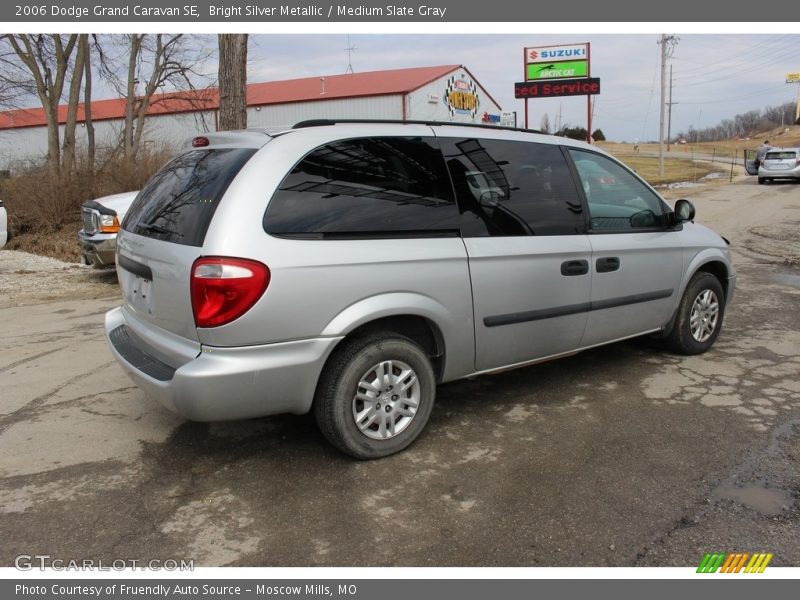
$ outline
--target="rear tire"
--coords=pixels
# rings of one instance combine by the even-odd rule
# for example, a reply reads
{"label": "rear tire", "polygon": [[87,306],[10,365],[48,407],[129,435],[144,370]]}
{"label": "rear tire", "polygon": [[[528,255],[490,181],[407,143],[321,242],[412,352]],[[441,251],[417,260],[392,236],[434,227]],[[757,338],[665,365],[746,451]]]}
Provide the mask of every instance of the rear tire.
{"label": "rear tire", "polygon": [[681,300],[676,318],[671,330],[665,339],[667,346],[675,352],[686,355],[694,355],[706,352],[714,343],[720,331],[724,314],[725,302],[723,289],[718,279],[712,274],[702,271],[695,274],[690,281]]}
{"label": "rear tire", "polygon": [[342,452],[359,459],[373,459],[388,456],[404,449],[414,442],[424,428],[430,416],[435,399],[436,381],[430,361],[422,349],[410,339],[392,332],[385,332],[347,341],[331,356],[318,383],[313,410],[319,428],[325,437]]}

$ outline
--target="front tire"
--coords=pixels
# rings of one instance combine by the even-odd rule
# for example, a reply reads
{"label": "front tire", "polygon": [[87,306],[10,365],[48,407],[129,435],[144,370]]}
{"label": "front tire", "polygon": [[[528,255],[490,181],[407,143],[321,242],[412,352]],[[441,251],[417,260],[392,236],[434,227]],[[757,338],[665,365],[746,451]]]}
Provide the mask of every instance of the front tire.
{"label": "front tire", "polygon": [[314,401],[314,414],[320,430],[333,445],[343,452],[359,459],[373,459],[388,456],[406,448],[418,437],[429,419],[435,399],[436,381],[430,361],[422,349],[410,339],[398,334],[386,332],[347,341],[332,355],[321,376]]}
{"label": "front tire", "polygon": [[765,182],[765,178],[761,177],[758,178],[758,183],[759,185],[763,185]]}
{"label": "front tire", "polygon": [[675,352],[686,355],[694,355],[703,353],[710,349],[719,335],[724,315],[725,302],[723,289],[718,279],[712,274],[705,272],[698,272],[691,279],[683,295],[673,327],[666,339],[667,345]]}

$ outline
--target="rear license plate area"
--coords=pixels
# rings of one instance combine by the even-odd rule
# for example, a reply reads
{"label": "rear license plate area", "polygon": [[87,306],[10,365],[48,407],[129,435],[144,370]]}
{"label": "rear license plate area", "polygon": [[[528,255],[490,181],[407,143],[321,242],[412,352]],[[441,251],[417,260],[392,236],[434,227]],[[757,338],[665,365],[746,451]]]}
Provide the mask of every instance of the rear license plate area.
{"label": "rear license plate area", "polygon": [[148,314],[152,314],[152,281],[138,276],[121,268],[120,272],[122,276],[120,282],[124,298],[131,307],[138,312]]}

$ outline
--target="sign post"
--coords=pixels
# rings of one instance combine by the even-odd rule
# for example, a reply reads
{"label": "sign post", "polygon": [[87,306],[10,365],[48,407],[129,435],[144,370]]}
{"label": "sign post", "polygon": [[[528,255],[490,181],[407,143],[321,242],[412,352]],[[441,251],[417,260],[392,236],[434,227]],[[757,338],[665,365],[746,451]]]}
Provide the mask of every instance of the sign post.
{"label": "sign post", "polygon": [[[592,100],[591,95],[587,94],[587,143],[592,143]],[[587,77],[591,77],[590,70],[590,43],[586,43],[587,55]],[[599,87],[599,80],[598,82],[598,89]]]}
{"label": "sign post", "polygon": [[590,43],[583,43],[536,47],[525,47],[524,52],[524,81],[515,84],[515,98],[524,98],[525,128],[528,128],[528,99],[536,97],[549,97],[587,95],[587,142],[591,143],[592,117],[592,95],[599,94],[600,88],[600,79],[591,77],[590,60]]}

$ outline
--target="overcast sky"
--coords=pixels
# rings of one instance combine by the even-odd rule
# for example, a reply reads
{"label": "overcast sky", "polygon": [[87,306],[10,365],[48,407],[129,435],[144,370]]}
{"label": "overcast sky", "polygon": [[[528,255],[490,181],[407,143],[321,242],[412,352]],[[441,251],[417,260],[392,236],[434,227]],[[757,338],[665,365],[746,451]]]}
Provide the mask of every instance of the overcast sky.
{"label": "overcast sky", "polygon": [[[593,125],[602,129],[608,138],[618,140],[657,139],[659,120],[659,35],[596,34],[592,35],[493,34],[469,35],[445,34],[351,35],[352,67],[357,72],[407,67],[452,64],[464,64],[504,110],[517,110],[522,125],[523,101],[514,99],[513,84],[523,79],[522,51],[524,47],[591,42],[591,75],[601,78],[601,94],[596,97]],[[800,71],[800,35],[682,34],[670,62],[673,66],[673,99],[672,132],[676,133],[689,127],[703,128],[745,111],[797,100],[798,86],[785,84],[785,73]],[[348,66],[346,34],[280,35],[252,35],[250,42],[248,78],[252,82],[344,73]],[[551,124],[555,123],[560,108],[563,124],[586,126],[586,98],[529,100],[529,127],[538,128],[543,114],[548,112]]]}

